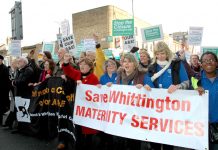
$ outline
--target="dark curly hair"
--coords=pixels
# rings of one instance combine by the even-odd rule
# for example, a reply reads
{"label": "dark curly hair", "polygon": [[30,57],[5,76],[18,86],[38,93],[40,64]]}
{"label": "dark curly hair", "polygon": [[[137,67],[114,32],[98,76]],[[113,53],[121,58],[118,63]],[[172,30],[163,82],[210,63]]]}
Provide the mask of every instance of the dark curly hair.
{"label": "dark curly hair", "polygon": [[218,59],[215,53],[209,51],[205,51],[207,52],[203,53],[200,59],[201,64],[203,60],[203,58],[206,54],[207,55],[211,54],[214,58],[217,63],[218,61]]}

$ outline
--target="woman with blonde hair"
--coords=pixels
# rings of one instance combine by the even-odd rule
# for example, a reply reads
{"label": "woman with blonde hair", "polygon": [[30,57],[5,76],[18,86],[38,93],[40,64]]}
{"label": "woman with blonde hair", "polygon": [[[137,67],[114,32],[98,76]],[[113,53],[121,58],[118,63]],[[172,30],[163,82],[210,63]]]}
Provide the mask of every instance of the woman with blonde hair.
{"label": "woman with blonde hair", "polygon": [[[153,64],[149,66],[148,72],[145,76],[144,81],[145,88],[150,91],[152,87],[153,88],[161,88],[168,89],[168,92],[171,93],[175,92],[178,89],[188,89],[189,85],[189,81],[188,76],[182,62],[179,61],[181,60],[175,60],[171,51],[166,43],[161,41],[156,44],[154,48],[154,60]],[[155,143],[150,143],[153,150],[160,150],[161,148],[161,144]],[[163,150],[172,150],[174,146],[167,145],[163,145]]]}

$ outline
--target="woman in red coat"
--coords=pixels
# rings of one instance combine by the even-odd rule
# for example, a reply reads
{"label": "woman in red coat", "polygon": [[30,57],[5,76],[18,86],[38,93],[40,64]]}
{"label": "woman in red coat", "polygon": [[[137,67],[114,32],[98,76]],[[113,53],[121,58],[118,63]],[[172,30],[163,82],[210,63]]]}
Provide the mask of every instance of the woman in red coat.
{"label": "woman in red coat", "polygon": [[49,59],[45,61],[44,64],[44,69],[41,74],[39,80],[39,82],[42,82],[46,79],[52,76],[53,74],[54,69],[55,65],[54,61],[51,59]]}
{"label": "woman in red coat", "polygon": [[[63,63],[62,68],[63,70],[65,75],[71,78],[79,83],[94,85],[100,84],[99,83],[99,81],[97,77],[93,72],[94,68],[94,64],[93,63],[90,59],[86,58],[81,59],[79,62],[79,66],[80,70],[77,70],[70,65],[69,65],[71,57],[69,53],[66,53],[64,57],[64,65]],[[99,145],[95,143],[99,143],[100,138],[99,137],[99,131],[86,127],[82,126],[82,131],[78,131],[76,147],[82,150],[85,149],[91,149],[95,150],[99,149]],[[80,130],[80,128],[75,128],[78,130]],[[82,134],[80,133],[78,133],[78,132],[82,132]]]}

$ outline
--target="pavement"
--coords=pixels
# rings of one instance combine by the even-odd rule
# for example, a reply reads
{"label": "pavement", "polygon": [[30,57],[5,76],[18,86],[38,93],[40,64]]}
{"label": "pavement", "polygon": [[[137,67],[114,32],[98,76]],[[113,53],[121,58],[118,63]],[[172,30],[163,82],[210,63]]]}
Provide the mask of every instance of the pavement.
{"label": "pavement", "polygon": [[21,133],[12,134],[10,129],[7,127],[1,127],[0,125],[0,150],[56,150],[57,142],[58,144],[57,139],[56,139],[52,141],[45,140],[37,138],[24,135],[20,134]]}

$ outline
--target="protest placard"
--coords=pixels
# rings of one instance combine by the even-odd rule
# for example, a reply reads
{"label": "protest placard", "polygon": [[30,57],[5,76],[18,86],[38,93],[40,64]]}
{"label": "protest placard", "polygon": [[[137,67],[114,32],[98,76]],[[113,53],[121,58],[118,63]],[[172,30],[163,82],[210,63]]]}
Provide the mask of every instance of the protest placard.
{"label": "protest placard", "polygon": [[155,41],[162,40],[164,36],[163,34],[162,25],[155,25],[157,26],[153,26],[141,29],[142,37],[143,41],[146,42],[151,42]]}
{"label": "protest placard", "polygon": [[203,27],[190,27],[189,29],[188,40],[188,44],[191,45],[196,46],[200,46],[202,41],[203,31]]}
{"label": "protest placard", "polygon": [[147,91],[143,88],[138,90],[135,86],[119,85],[113,85],[110,87],[102,86],[100,90],[97,86],[81,84],[77,88],[74,112],[74,122],[77,124],[99,130],[113,135],[146,141],[161,143],[202,150],[208,149],[208,93],[206,92],[203,96],[199,96],[198,92],[193,90],[178,90],[170,95],[166,89],[152,89],[151,91]]}

